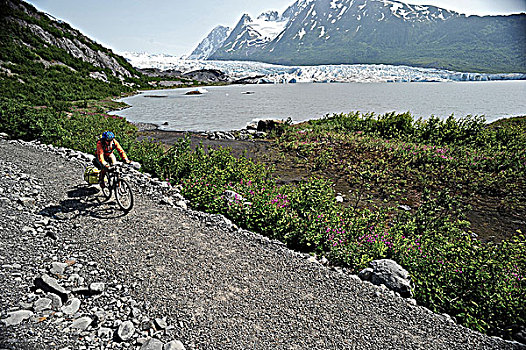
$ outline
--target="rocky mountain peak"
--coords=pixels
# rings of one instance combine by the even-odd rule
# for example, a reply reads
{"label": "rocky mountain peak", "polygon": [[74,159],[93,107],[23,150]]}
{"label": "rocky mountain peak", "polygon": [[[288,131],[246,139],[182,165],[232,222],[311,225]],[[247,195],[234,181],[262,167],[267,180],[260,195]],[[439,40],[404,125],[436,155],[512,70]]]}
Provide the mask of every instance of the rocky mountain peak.
{"label": "rocky mountain peak", "polygon": [[277,11],[266,11],[268,12],[264,12],[257,17],[258,20],[273,21],[277,21],[282,19]]}
{"label": "rocky mountain peak", "polygon": [[222,45],[231,32],[231,28],[219,25],[214,28],[209,34],[206,38],[201,41],[188,58],[191,59],[206,59]]}

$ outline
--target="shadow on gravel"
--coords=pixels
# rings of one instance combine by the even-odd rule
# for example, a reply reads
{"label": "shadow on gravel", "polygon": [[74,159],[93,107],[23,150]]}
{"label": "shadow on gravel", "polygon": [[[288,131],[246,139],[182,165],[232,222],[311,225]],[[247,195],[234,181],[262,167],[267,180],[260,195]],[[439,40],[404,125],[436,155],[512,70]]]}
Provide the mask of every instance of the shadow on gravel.
{"label": "shadow on gravel", "polygon": [[67,192],[68,199],[61,200],[58,205],[49,206],[42,209],[39,214],[50,217],[57,220],[68,220],[79,217],[91,217],[101,219],[114,219],[128,215],[119,209],[115,200],[111,200],[107,201],[101,194],[99,189],[93,186],[79,185]]}

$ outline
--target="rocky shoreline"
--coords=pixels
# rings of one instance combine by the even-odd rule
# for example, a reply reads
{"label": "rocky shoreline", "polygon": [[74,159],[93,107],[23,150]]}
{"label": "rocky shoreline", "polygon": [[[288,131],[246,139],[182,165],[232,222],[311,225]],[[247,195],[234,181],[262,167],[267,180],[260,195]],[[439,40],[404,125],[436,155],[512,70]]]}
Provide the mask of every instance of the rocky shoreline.
{"label": "rocky shoreline", "polygon": [[206,138],[210,140],[234,140],[243,141],[255,139],[262,139],[266,137],[268,133],[274,129],[274,126],[272,126],[283,122],[278,120],[262,120],[262,121],[251,123],[246,128],[238,130],[222,131],[212,131],[196,132],[188,131],[166,130],[162,130],[160,125],[152,123],[132,122],[131,124],[135,125],[140,133],[148,132],[161,133],[188,134]]}
{"label": "rocky shoreline", "polygon": [[486,336],[459,326],[448,315],[437,315],[385,287],[365,282],[341,269],[325,266],[326,261],[289,250],[281,243],[239,228],[223,216],[207,214],[190,210],[179,189],[149,175],[130,170],[129,178],[138,198],[138,206],[127,216],[116,210],[115,203],[101,202],[96,187],[84,185],[81,179],[82,170],[92,156],[83,153],[33,142],[0,140],[0,267],[1,295],[0,349],[165,349],[265,348],[382,349],[391,348],[426,349],[431,347],[439,349],[519,349],[520,344]]}

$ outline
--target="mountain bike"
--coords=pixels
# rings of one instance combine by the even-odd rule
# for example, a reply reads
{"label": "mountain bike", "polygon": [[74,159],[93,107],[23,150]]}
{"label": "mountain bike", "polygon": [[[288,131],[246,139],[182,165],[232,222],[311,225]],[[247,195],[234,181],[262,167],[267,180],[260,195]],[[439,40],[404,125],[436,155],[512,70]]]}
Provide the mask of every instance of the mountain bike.
{"label": "mountain bike", "polygon": [[114,193],[118,205],[123,211],[127,212],[131,210],[134,204],[134,199],[131,185],[127,181],[121,177],[121,171],[124,165],[120,163],[118,163],[110,167],[109,167],[103,179],[104,184],[105,185],[101,186],[102,193],[106,200],[109,200]]}

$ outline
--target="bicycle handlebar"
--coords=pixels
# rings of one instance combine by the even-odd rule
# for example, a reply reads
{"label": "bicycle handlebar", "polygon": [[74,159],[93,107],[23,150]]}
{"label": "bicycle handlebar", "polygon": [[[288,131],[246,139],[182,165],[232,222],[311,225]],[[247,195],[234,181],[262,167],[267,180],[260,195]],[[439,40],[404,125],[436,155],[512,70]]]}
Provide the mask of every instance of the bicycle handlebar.
{"label": "bicycle handlebar", "polygon": [[128,163],[118,162],[108,167],[108,171],[114,171],[119,168],[133,168],[138,169],[142,166],[137,162],[132,162],[134,161]]}

